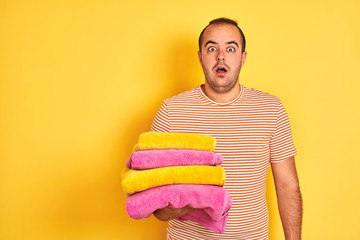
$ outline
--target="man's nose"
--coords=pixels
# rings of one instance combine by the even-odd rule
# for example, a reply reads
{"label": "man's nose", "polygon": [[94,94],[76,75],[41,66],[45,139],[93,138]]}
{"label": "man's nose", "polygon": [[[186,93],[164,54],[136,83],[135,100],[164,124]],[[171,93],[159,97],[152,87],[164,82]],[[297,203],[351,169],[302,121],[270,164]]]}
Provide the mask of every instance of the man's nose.
{"label": "man's nose", "polygon": [[218,53],[217,58],[218,61],[222,61],[225,60],[225,56],[224,51],[220,50]]}

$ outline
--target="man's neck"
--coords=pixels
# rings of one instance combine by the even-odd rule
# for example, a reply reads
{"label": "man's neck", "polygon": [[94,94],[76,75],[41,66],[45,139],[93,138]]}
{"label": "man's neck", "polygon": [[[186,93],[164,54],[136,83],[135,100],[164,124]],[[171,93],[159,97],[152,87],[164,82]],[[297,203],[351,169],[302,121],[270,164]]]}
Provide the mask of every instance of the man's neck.
{"label": "man's neck", "polygon": [[200,86],[205,95],[212,100],[218,103],[226,103],[231,101],[235,99],[240,93],[240,84],[236,84],[229,92],[223,93],[219,93],[214,91],[209,85],[205,84]]}

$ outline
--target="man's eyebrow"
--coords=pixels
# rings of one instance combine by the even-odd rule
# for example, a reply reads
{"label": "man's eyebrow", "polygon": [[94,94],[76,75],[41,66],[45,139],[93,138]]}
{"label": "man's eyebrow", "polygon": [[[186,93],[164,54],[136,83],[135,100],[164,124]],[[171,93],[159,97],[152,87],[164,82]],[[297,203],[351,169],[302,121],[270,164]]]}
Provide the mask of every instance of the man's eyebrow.
{"label": "man's eyebrow", "polygon": [[227,44],[234,44],[238,47],[239,47],[238,43],[234,41],[229,41],[231,42],[227,42]]}
{"label": "man's eyebrow", "polygon": [[208,41],[207,41],[204,47],[205,47],[209,44],[218,44],[215,42],[210,40]]}

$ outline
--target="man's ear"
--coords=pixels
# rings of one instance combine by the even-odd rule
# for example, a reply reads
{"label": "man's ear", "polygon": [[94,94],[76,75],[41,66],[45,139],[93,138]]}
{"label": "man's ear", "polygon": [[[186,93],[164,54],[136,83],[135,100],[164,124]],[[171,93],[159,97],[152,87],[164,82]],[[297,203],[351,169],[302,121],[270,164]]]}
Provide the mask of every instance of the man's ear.
{"label": "man's ear", "polygon": [[242,54],[241,59],[241,66],[242,68],[245,63],[247,55],[247,53],[245,50]]}
{"label": "man's ear", "polygon": [[201,53],[202,52],[198,51],[198,58],[201,65],[202,63],[202,58]]}

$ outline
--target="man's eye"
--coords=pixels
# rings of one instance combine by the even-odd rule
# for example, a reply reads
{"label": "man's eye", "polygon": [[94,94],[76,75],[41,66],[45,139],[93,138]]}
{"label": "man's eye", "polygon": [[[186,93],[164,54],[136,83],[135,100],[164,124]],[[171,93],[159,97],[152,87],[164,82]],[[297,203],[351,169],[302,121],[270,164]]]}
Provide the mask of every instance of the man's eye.
{"label": "man's eye", "polygon": [[211,52],[216,51],[216,48],[214,47],[210,47],[209,50]]}
{"label": "man's eye", "polygon": [[235,50],[235,48],[233,47],[229,47],[228,46],[227,51],[232,52],[236,51]]}

